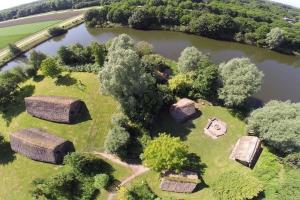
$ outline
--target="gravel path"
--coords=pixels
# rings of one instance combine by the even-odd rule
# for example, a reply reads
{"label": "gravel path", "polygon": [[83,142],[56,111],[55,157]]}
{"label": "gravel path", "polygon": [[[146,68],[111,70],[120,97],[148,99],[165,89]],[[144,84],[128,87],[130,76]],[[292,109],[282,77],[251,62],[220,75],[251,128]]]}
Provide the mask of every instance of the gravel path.
{"label": "gravel path", "polygon": [[[137,177],[146,172],[149,171],[149,168],[142,166],[144,165],[139,165],[129,164],[120,160],[119,158],[113,155],[101,152],[94,152],[94,154],[107,159],[117,164],[127,167],[131,169],[132,173],[131,175],[127,177],[123,180],[121,182],[117,187],[118,187],[122,186],[126,184]],[[114,200],[116,196],[116,193],[112,192],[110,192],[108,196],[107,200]]]}

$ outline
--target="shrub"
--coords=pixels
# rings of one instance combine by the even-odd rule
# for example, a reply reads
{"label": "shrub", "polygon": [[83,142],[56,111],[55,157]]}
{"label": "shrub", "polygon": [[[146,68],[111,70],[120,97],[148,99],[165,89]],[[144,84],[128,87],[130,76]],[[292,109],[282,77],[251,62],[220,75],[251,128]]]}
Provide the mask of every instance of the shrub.
{"label": "shrub", "polygon": [[62,72],[61,68],[59,68],[55,59],[51,58],[46,58],[48,59],[43,60],[41,64],[41,70],[43,74],[43,75],[48,76],[52,78],[54,78],[58,77],[61,73]]}
{"label": "shrub", "polygon": [[125,128],[117,126],[114,126],[113,128],[109,130],[108,134],[105,139],[105,145],[104,143],[105,148],[105,152],[106,151],[110,153],[120,153],[122,149],[124,149],[129,141],[130,136],[128,132],[125,129]]}
{"label": "shrub", "polygon": [[109,176],[106,174],[99,174],[95,176],[94,177],[94,187],[98,189],[100,189],[104,188],[108,185],[110,177],[109,179]]}
{"label": "shrub", "polygon": [[259,193],[263,191],[263,185],[255,178],[251,176],[245,174],[241,174],[237,172],[233,171],[229,171],[223,173],[216,179],[212,185],[212,189],[214,192],[216,197],[221,200],[239,200],[252,199],[255,197],[257,197]]}
{"label": "shrub", "polygon": [[262,83],[263,73],[257,69],[256,65],[252,64],[248,58],[235,58],[225,63],[221,63],[219,67],[219,72],[222,85],[218,92],[219,98],[223,100],[226,106],[239,106],[244,103],[245,99],[252,95],[260,89]]}
{"label": "shrub", "polygon": [[158,200],[157,196],[153,193],[147,183],[143,181],[143,182],[136,184],[128,188],[123,187],[122,186],[118,192],[118,199],[121,200]]}
{"label": "shrub", "polygon": [[9,51],[12,57],[13,55],[13,57],[16,56],[17,56],[21,54],[22,52],[22,50],[14,44],[8,44]]}
{"label": "shrub", "polygon": [[187,154],[188,156],[188,147],[177,137],[172,137],[163,133],[158,137],[151,141],[145,149],[143,155],[142,153],[141,158],[144,164],[149,167],[156,171],[167,170],[171,170],[180,171],[184,167],[185,167],[188,161]]}
{"label": "shrub", "polygon": [[300,168],[300,153],[292,153],[294,154],[287,155],[283,160],[286,165],[296,168]]}
{"label": "shrub", "polygon": [[135,46],[136,49],[138,54],[142,57],[142,56],[152,54],[153,52],[153,45],[149,43],[144,41],[139,41],[141,42],[138,42]]}
{"label": "shrub", "polygon": [[182,74],[180,73],[168,80],[170,90],[176,95],[182,97],[187,97],[192,88],[193,82],[193,78],[192,80],[191,74],[185,73],[187,74]]}
{"label": "shrub", "polygon": [[299,152],[300,148],[300,110],[300,104],[293,103],[289,102],[271,101],[262,108],[256,110],[252,112],[248,120],[248,130],[263,139],[264,142],[279,153],[284,154],[289,154],[295,152]]}
{"label": "shrub", "polygon": [[52,27],[54,28],[50,28],[48,31],[48,33],[52,36],[57,36],[67,33],[67,30],[63,28],[59,27]]}

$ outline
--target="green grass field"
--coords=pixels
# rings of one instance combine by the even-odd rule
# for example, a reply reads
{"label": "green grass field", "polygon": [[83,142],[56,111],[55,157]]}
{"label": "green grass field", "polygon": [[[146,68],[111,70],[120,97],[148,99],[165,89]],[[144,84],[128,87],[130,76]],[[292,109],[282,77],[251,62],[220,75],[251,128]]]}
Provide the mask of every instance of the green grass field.
{"label": "green grass field", "polygon": [[40,31],[44,29],[60,22],[62,21],[60,20],[55,20],[51,21],[41,22],[28,24],[13,26],[2,28],[0,28],[0,49],[4,48],[10,43],[14,43],[30,35]]}
{"label": "green grass field", "polygon": [[[110,125],[111,117],[117,110],[117,103],[110,97],[100,95],[98,82],[96,75],[87,73],[72,73],[71,78],[62,85],[57,86],[52,79],[47,78],[37,81],[29,80],[23,85],[24,91],[27,95],[36,95],[40,94],[51,95],[61,95],[81,98],[86,104],[90,112],[90,119],[73,125],[59,124],[46,121],[32,117],[25,112],[24,102],[10,108],[10,112],[5,118],[7,119],[0,118],[0,131],[5,137],[7,141],[9,133],[21,128],[34,127],[42,128],[50,132],[63,137],[73,142],[77,151],[85,151],[102,150],[104,139]],[[31,183],[34,178],[41,177],[47,177],[55,173],[61,167],[59,166],[33,161],[19,154],[12,154],[8,149],[0,149],[0,172],[1,176],[0,183],[0,199],[11,200],[19,199],[26,200],[31,199],[30,193]],[[115,170],[114,174],[117,179],[130,175],[130,170],[126,168],[110,163]],[[83,91],[77,86],[76,81],[85,85],[86,89]]]}
{"label": "green grass field", "polygon": [[[163,114],[157,125],[156,123],[156,132],[165,132],[175,136],[180,136],[189,147],[189,150],[199,156],[204,167],[202,177],[204,181],[199,185],[199,189],[195,192],[191,194],[180,194],[164,192],[159,189],[160,183],[159,174],[153,171],[151,171],[141,176],[133,182],[139,183],[142,180],[146,180],[151,188],[158,196],[165,197],[174,197],[178,199],[193,200],[197,200],[201,199],[206,200],[214,200],[215,197],[211,188],[210,187],[211,183],[223,172],[229,170],[234,170],[239,172],[242,174],[246,173],[254,175],[265,167],[263,164],[268,158],[276,158],[273,154],[269,153],[265,147],[254,169],[250,169],[236,162],[229,159],[229,156],[234,145],[240,136],[245,135],[246,133],[245,123],[232,115],[228,109],[221,107],[204,105],[206,106],[201,106],[201,116],[194,120],[181,124],[173,121],[168,114]],[[208,119],[213,117],[217,117],[227,123],[228,127],[228,131],[226,135],[216,140],[211,139],[209,136],[205,135],[203,129],[207,123]],[[268,181],[265,185],[281,183],[277,178]],[[282,166],[278,161],[275,162],[279,170],[284,173]]]}

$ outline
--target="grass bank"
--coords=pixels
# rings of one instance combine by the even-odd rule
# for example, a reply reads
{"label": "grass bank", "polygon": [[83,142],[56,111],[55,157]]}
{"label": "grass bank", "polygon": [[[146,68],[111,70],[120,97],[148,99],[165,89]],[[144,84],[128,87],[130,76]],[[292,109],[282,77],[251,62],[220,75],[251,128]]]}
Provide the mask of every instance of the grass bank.
{"label": "grass bank", "polygon": [[[41,77],[35,81],[31,79],[22,85],[23,90],[22,94],[25,96],[42,94],[47,95],[58,95],[76,97],[80,98],[86,103],[89,113],[79,123],[72,125],[54,123],[32,117],[25,112],[24,100],[9,108],[10,112],[5,115],[0,117],[0,131],[5,137],[7,142],[9,139],[9,133],[22,128],[35,127],[42,128],[52,133],[67,139],[74,143],[76,151],[83,152],[96,150],[99,151],[103,150],[104,139],[110,125],[111,117],[116,111],[118,105],[111,97],[100,95],[98,81],[96,75],[88,73],[72,73],[70,77],[59,83],[59,85],[55,84],[53,79],[45,78]],[[1,176],[0,183],[0,199],[11,200],[20,199],[27,200],[31,199],[30,192],[32,179],[39,177],[47,177],[57,172],[60,166],[33,161],[19,154],[14,154],[10,149],[8,143],[0,152],[0,172]],[[114,169],[114,174],[118,180],[130,174],[130,170],[118,165],[110,163]],[[82,82],[80,88],[78,82]]]}

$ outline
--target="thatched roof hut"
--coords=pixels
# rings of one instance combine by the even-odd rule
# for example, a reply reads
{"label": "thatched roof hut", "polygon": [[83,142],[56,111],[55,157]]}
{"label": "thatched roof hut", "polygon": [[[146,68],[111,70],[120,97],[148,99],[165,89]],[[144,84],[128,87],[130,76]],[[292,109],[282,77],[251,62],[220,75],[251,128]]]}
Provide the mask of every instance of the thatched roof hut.
{"label": "thatched roof hut", "polygon": [[197,173],[189,171],[184,171],[178,174],[177,174],[170,172],[166,172],[162,174],[162,178],[160,186],[161,190],[165,191],[181,193],[192,193],[195,189],[199,181]]}
{"label": "thatched roof hut", "polygon": [[174,104],[170,107],[170,113],[173,118],[177,121],[181,122],[186,120],[192,117],[196,114],[195,102],[189,99],[185,98],[181,99],[176,103]]}
{"label": "thatched roof hut", "polygon": [[213,139],[217,139],[219,137],[223,135],[227,132],[227,124],[219,119],[217,118],[213,118],[208,120],[208,124],[206,125],[204,129],[204,133],[213,138]]}
{"label": "thatched roof hut", "polygon": [[237,142],[230,156],[230,159],[235,160],[241,163],[246,166],[251,167],[252,167],[259,155],[261,150],[261,142],[259,138],[254,136],[242,136]]}
{"label": "thatched roof hut", "polygon": [[80,99],[70,98],[71,97],[50,96],[31,96],[33,97],[29,97],[25,98],[25,103],[27,111],[30,115],[43,119],[55,122],[64,123],[73,123],[79,116],[84,104]]}
{"label": "thatched roof hut", "polygon": [[62,163],[64,156],[71,152],[75,151],[72,142],[68,141],[64,139],[48,133],[39,129],[31,128],[29,129],[23,129],[10,134],[10,142],[12,150],[20,153],[26,156],[31,159],[39,161],[51,163],[58,164]]}

